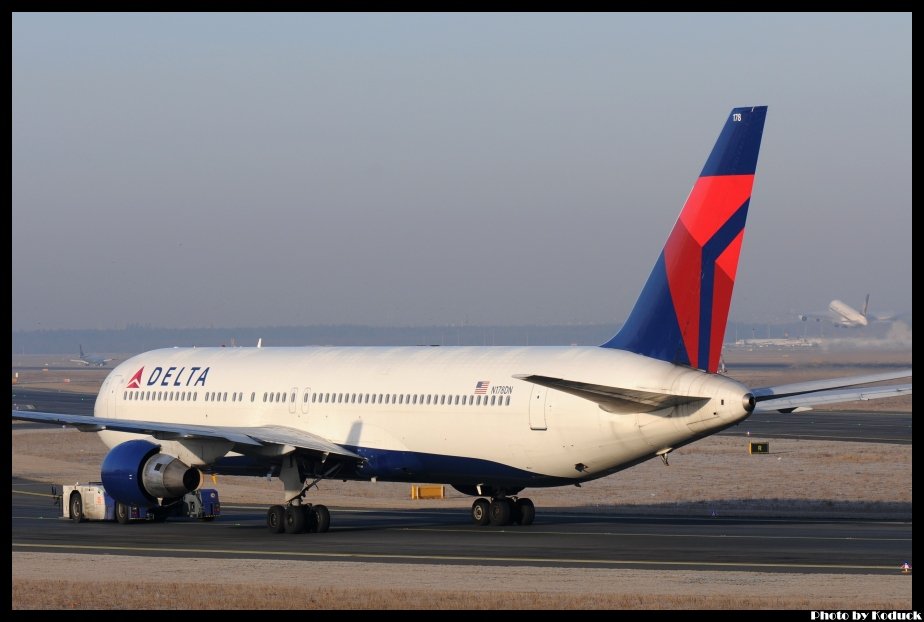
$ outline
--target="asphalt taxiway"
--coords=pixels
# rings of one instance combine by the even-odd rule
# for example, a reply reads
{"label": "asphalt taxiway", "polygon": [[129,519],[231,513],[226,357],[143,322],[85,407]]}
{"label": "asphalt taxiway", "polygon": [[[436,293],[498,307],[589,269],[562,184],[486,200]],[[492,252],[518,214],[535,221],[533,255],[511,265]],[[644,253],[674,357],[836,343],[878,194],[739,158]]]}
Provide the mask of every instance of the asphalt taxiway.
{"label": "asphalt taxiway", "polygon": [[370,510],[354,508],[331,508],[332,526],[328,534],[271,534],[266,527],[264,506],[224,505],[221,517],[211,523],[176,518],[166,522],[123,525],[112,522],[75,523],[62,518],[47,486],[14,478],[12,500],[12,551],[57,552],[235,559],[285,559],[415,563],[523,565],[561,567],[648,568],[710,570],[756,570],[771,572],[895,573],[896,565],[911,554],[913,523],[904,521],[722,517],[664,517],[611,513],[591,513],[574,510],[541,510],[531,527],[478,527],[469,523],[466,510]]}

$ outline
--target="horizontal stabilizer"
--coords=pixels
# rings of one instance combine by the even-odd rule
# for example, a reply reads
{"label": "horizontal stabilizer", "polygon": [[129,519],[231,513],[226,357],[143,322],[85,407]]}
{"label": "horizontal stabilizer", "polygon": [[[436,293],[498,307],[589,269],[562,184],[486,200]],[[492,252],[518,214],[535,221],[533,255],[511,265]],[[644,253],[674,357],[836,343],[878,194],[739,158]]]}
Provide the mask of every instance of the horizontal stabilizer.
{"label": "horizontal stabilizer", "polygon": [[752,390],[756,403],[755,413],[776,411],[789,412],[796,410],[807,410],[816,405],[883,398],[901,395],[910,395],[912,391],[912,384],[865,386],[874,383],[912,377],[912,368],[888,372],[849,377],[808,381],[771,387],[757,388]]}
{"label": "horizontal stabilizer", "polygon": [[912,394],[912,384],[903,384],[862,388],[863,389],[836,389],[811,393],[771,399],[758,402],[755,408],[755,414],[777,411],[778,412],[788,412],[810,410],[813,406],[853,401],[863,401]]}
{"label": "horizontal stabilizer", "polygon": [[688,403],[708,401],[709,397],[688,396],[587,383],[545,376],[524,374],[512,376],[515,378],[568,393],[599,404],[601,408],[608,412],[619,413],[649,412]]}
{"label": "horizontal stabilizer", "polygon": [[751,390],[757,402],[764,400],[818,391],[848,387],[903,378],[913,377],[911,368],[896,371],[858,376],[829,379],[817,380],[775,386],[771,387],[755,388]]}

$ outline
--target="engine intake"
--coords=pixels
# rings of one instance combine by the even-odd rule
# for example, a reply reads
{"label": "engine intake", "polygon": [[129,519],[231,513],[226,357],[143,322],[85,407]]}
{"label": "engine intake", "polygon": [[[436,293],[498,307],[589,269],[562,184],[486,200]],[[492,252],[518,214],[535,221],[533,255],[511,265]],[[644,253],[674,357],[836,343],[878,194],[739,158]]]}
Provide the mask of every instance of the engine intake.
{"label": "engine intake", "polygon": [[173,456],[159,453],[161,446],[146,440],[137,439],[125,442],[113,448],[104,458],[101,469],[101,479],[106,490],[113,499],[131,505],[145,506],[157,503],[158,498],[180,497],[186,493],[195,489],[201,484],[201,473],[196,469],[188,466]]}

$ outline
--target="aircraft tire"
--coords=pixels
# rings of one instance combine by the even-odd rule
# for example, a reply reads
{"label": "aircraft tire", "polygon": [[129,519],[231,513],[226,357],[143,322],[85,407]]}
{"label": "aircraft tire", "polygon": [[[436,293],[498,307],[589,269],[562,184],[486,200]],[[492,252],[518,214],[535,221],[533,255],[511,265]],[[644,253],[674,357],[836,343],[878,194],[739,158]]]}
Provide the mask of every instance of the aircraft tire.
{"label": "aircraft tire", "polygon": [[272,533],[282,533],[284,530],[284,508],[280,505],[272,505],[267,512],[267,526]]}
{"label": "aircraft tire", "polygon": [[286,533],[293,534],[301,533],[305,531],[307,520],[306,512],[302,506],[290,506],[285,507],[283,520],[284,524],[284,530]]}
{"label": "aircraft tire", "polygon": [[490,522],[490,515],[489,510],[490,504],[485,498],[478,498],[472,503],[471,514],[473,523],[480,526],[487,526]]}
{"label": "aircraft tire", "polygon": [[330,525],[330,513],[327,507],[323,505],[315,505],[310,509],[312,532],[323,533],[328,532]]}
{"label": "aircraft tire", "polygon": [[534,520],[536,512],[533,502],[527,498],[519,498],[516,503],[516,507],[518,511],[519,517],[518,521],[520,525],[525,526],[531,525]]}
{"label": "aircraft tire", "polygon": [[491,525],[498,526],[509,525],[512,512],[510,499],[504,498],[499,498],[493,500],[490,504],[489,508],[490,520]]}

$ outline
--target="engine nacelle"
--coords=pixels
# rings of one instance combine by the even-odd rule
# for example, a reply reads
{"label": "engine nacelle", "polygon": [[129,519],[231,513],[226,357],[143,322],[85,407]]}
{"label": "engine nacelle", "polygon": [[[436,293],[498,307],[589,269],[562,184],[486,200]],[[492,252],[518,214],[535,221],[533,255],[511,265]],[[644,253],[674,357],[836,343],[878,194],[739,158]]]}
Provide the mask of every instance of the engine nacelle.
{"label": "engine nacelle", "polygon": [[101,478],[106,491],[115,500],[129,505],[146,506],[157,503],[157,498],[168,498],[181,497],[186,493],[196,489],[201,484],[201,474],[197,469],[191,468],[173,456],[159,453],[161,446],[146,440],[137,439],[124,442],[112,448],[103,460],[101,468]]}

